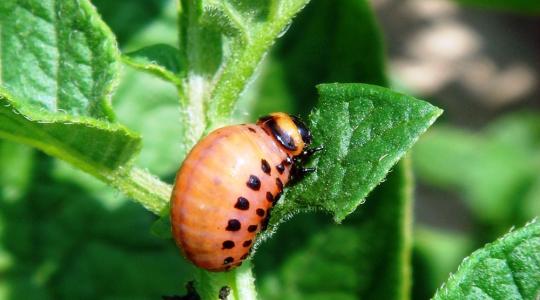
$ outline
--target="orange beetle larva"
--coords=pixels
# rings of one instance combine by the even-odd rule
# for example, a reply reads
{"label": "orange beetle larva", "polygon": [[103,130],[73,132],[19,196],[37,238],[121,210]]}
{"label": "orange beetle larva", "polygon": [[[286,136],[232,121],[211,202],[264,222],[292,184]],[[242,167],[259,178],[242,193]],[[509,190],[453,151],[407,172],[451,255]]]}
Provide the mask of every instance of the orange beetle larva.
{"label": "orange beetle larva", "polygon": [[279,199],[285,186],[292,177],[296,178],[315,169],[301,167],[305,159],[322,148],[307,149],[311,142],[311,133],[299,119],[284,113],[273,113],[259,119],[257,124],[234,125],[215,130],[195,145],[183,163],[177,175],[171,199],[171,221],[174,238],[184,255],[198,267],[212,271],[223,271],[239,266],[248,256],[257,233],[267,227],[271,209]]}

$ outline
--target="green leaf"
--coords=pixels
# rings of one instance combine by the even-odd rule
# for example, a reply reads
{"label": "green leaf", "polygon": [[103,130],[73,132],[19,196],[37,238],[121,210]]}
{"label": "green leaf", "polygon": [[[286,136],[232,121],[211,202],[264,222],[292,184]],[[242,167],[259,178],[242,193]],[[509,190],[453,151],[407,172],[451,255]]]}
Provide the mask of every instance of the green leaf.
{"label": "green leaf", "polygon": [[[193,271],[191,265],[184,261],[173,243],[164,243],[149,234],[148,229],[155,216],[134,203],[122,198],[113,206],[100,190],[94,190],[95,186],[103,184],[79,171],[74,171],[66,176],[54,166],[59,162],[41,154],[37,157],[31,176],[31,185],[16,202],[0,197],[0,226],[6,230],[0,236],[0,262],[4,251],[10,259],[9,263],[1,269],[0,296],[4,287],[8,293],[2,299],[106,299],[158,299],[162,296],[182,293],[182,281],[189,280]],[[13,162],[0,158],[0,170],[12,166]]]}
{"label": "green leaf", "polygon": [[540,222],[534,221],[524,227],[509,233],[496,241],[476,251],[463,261],[458,270],[435,295],[434,299],[538,299],[540,295]]}
{"label": "green leaf", "polygon": [[[239,96],[253,76],[255,69],[274,42],[279,36],[283,35],[292,19],[310,0],[238,1],[193,0],[182,0],[180,14],[180,28],[182,59],[186,62],[187,82],[184,93],[192,110],[191,117],[196,116],[201,119],[206,119],[207,126],[196,128],[194,137],[198,138],[204,130],[214,128],[225,124],[232,113]],[[206,113],[202,110],[203,102],[206,107]]]}
{"label": "green leaf", "polygon": [[155,45],[149,46],[130,53],[126,53],[123,60],[129,65],[144,71],[157,75],[163,79],[171,82],[181,88],[182,83],[178,76],[182,69],[182,64],[179,58],[179,50],[167,44],[157,44]]}
{"label": "green leaf", "polygon": [[[410,271],[409,266],[411,246],[411,214],[412,202],[411,177],[408,171],[409,165],[406,161],[397,165],[385,182],[376,188],[368,198],[365,205],[346,219],[340,226],[319,220],[304,228],[295,224],[283,224],[278,235],[284,230],[291,229],[288,233],[293,236],[293,245],[304,244],[301,248],[283,246],[283,239],[270,242],[270,250],[263,244],[256,258],[257,265],[267,258],[258,256],[260,254],[279,255],[275,252],[285,251],[285,261],[281,264],[271,263],[270,271],[262,276],[259,283],[263,299],[408,299],[410,288]],[[297,239],[308,236],[308,240],[303,243]]]}
{"label": "green leaf", "polygon": [[119,189],[139,202],[148,209],[157,213],[168,203],[171,188],[151,175],[139,169],[130,168],[130,162],[133,155],[140,150],[140,139],[120,125],[86,117],[75,117],[44,112],[37,112],[23,108],[0,92],[0,137],[34,146],[48,154],[62,159]]}
{"label": "green leaf", "polygon": [[318,170],[305,178],[287,192],[285,202],[275,208],[271,223],[276,223],[287,215],[302,209],[321,209],[332,213],[336,221],[341,221],[359,205],[367,195],[385,176],[390,169],[406,152],[426,129],[427,129],[443,111],[427,103],[392,91],[381,87],[362,84],[327,84],[318,86],[321,101],[310,117],[310,125],[314,138],[314,145],[324,145],[325,149],[317,155],[314,165]]}
{"label": "green leaf", "polygon": [[495,9],[509,11],[513,11],[528,14],[536,14],[540,13],[540,3],[536,0],[510,0],[512,1],[504,0],[456,0],[458,3],[468,5],[491,9]]}
{"label": "green leaf", "polygon": [[118,52],[114,38],[93,7],[87,0],[73,1],[21,1],[9,0],[0,2],[0,137],[31,145],[49,154],[63,159],[125,192],[153,211],[159,211],[167,200],[171,188],[142,171],[130,168],[132,158],[140,149],[140,137],[118,124],[112,122],[114,118],[110,104],[110,98],[118,73]]}
{"label": "green leaf", "polygon": [[71,115],[85,116],[111,120],[113,117],[110,105],[110,98],[117,73],[117,50],[114,38],[91,4],[86,0],[76,1],[27,1],[7,0],[0,3],[0,62],[1,74],[0,83],[21,105],[30,106],[35,110],[45,110],[55,113],[65,112]]}
{"label": "green leaf", "polygon": [[140,145],[140,138],[121,125],[87,117],[75,117],[65,114],[57,114],[33,109],[23,104],[18,103],[5,93],[0,90],[0,137],[6,138],[31,145],[49,154],[63,159],[84,170],[102,177],[106,177],[121,166],[128,163],[133,155],[139,151]]}
{"label": "green leaf", "polygon": [[117,74],[117,50],[114,38],[88,1],[22,1],[8,0],[0,3],[0,23],[1,33],[0,52],[1,84],[5,90],[0,90],[0,136],[27,143],[53,155],[58,156],[86,170],[101,168],[111,171],[128,162],[140,146],[140,138],[121,126],[107,122],[113,119],[110,97]]}

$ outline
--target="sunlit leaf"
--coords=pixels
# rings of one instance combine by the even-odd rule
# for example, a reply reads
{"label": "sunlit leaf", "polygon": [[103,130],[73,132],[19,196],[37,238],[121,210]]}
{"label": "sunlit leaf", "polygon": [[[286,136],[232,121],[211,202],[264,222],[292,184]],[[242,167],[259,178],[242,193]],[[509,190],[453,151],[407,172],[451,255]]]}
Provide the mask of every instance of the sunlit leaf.
{"label": "sunlit leaf", "polygon": [[359,205],[371,190],[383,180],[389,170],[406,152],[424,131],[432,124],[442,111],[426,102],[376,86],[360,84],[328,84],[319,86],[320,102],[310,117],[310,123],[314,138],[314,145],[324,145],[325,149],[317,154],[313,166],[317,167],[317,171],[303,179],[300,183],[292,187],[286,195],[286,201],[275,209],[275,222],[286,215],[302,209],[320,209],[333,213],[335,221],[341,221]]}
{"label": "sunlit leaf", "polygon": [[450,277],[433,298],[437,300],[442,299],[536,299],[540,296],[540,222],[534,220],[531,224],[507,234],[496,241],[476,251],[463,261],[456,273]]}

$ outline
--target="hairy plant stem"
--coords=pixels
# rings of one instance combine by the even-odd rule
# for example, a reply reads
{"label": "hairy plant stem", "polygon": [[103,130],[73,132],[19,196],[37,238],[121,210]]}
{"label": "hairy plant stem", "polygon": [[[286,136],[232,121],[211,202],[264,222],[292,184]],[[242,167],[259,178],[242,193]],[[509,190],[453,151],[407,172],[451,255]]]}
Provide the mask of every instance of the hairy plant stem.
{"label": "hairy plant stem", "polygon": [[247,259],[241,266],[228,272],[221,272],[217,273],[213,272],[209,272],[201,269],[197,269],[196,274],[196,289],[202,299],[218,299],[220,293],[227,295],[227,300],[255,300],[257,297],[252,271],[251,262]]}
{"label": "hairy plant stem", "polygon": [[140,204],[147,209],[157,215],[161,213],[164,208],[168,206],[172,188],[171,186],[165,183],[155,176],[144,170],[134,167],[124,175],[119,174],[112,177],[112,180],[107,181],[112,185]]}
{"label": "hairy plant stem", "polygon": [[[248,19],[243,19],[239,11],[232,5],[226,1],[213,3],[212,9],[220,13],[234,30],[230,31],[220,31],[215,27],[207,25],[212,14],[204,14],[204,0],[177,0],[180,49],[180,59],[186,67],[182,75],[183,85],[179,88],[184,130],[183,142],[189,150],[200,137],[215,128],[228,124],[239,96],[253,77],[255,70],[275,40],[285,32],[290,21],[310,0],[301,0],[289,2],[283,1],[272,1],[269,8],[268,19],[265,23],[255,25]],[[203,299],[216,299],[220,288],[226,285],[231,288],[231,295],[228,299],[255,299],[256,295],[253,276],[251,270],[251,264],[245,263],[243,267],[227,273],[210,273],[199,270],[197,288]],[[214,61],[208,53],[215,53],[222,61]],[[225,43],[228,50],[224,50]]]}

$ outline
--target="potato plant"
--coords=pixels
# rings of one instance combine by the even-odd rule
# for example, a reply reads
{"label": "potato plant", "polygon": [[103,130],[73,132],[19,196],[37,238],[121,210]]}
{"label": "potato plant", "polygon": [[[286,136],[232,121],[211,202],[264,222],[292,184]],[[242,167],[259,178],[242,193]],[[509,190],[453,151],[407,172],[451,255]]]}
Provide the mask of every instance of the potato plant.
{"label": "potato plant", "polygon": [[[146,10],[123,11],[120,3],[84,0],[3,0],[0,4],[0,274],[0,298],[15,299],[219,299],[411,299],[412,211],[413,182],[409,149],[443,112],[433,105],[389,88],[380,33],[368,3],[363,0],[318,1],[300,0],[208,0],[148,1]],[[230,124],[253,121],[262,114],[280,109],[303,116],[313,131],[314,145],[324,144],[325,150],[309,164],[318,170],[287,189],[282,202],[274,208],[268,231],[258,238],[257,249],[248,263],[229,272],[213,273],[195,268],[183,260],[171,241],[168,212],[173,176],[191,147],[211,130]],[[540,223],[534,220],[472,253],[437,292],[433,299],[538,299],[540,286]],[[165,15],[156,19],[161,4]],[[419,160],[427,170],[430,161]],[[146,30],[133,34],[144,23]]]}

